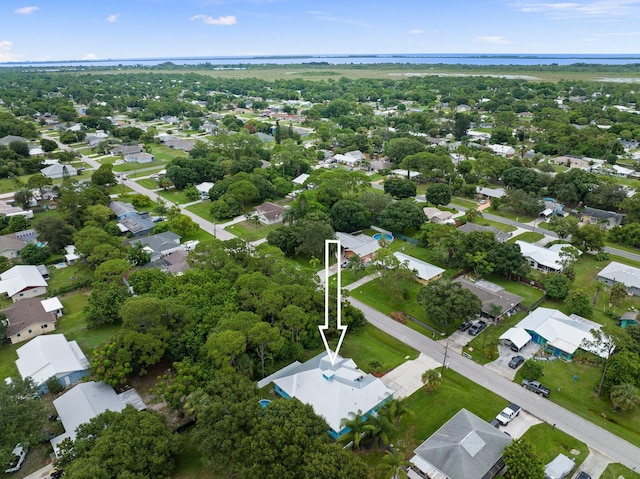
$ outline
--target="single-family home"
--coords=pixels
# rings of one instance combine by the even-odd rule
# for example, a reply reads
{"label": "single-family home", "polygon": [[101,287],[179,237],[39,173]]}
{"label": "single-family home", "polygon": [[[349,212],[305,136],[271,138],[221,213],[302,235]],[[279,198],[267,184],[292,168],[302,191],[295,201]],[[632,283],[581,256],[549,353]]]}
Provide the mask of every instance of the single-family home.
{"label": "single-family home", "polygon": [[65,246],[65,262],[67,265],[71,265],[75,263],[80,257],[76,252],[76,250],[75,245],[69,245]]}
{"label": "single-family home", "polygon": [[47,293],[47,283],[39,271],[37,266],[31,265],[17,265],[0,274],[0,293],[4,293],[15,302],[24,299],[43,295]]}
{"label": "single-family home", "polygon": [[0,236],[0,256],[3,256],[9,259],[17,258],[20,251],[28,244],[35,243],[38,238],[38,234],[35,229],[29,229],[18,232]]}
{"label": "single-family home", "polygon": [[453,213],[449,211],[443,211],[437,208],[433,207],[424,207],[423,211],[425,215],[429,221],[435,224],[455,224],[455,220],[453,218]]}
{"label": "single-family home", "polygon": [[183,274],[184,272],[190,268],[190,266],[187,261],[188,251],[184,250],[178,250],[170,253],[166,255],[162,260],[166,262],[166,266],[163,269],[167,272],[172,275],[179,276]]}
{"label": "single-family home", "polygon": [[200,195],[202,199],[208,199],[209,195],[209,192],[214,185],[214,183],[212,182],[203,182],[195,186]]}
{"label": "single-family home", "polygon": [[460,276],[452,281],[460,284],[464,288],[470,291],[480,299],[482,303],[481,315],[486,318],[496,322],[500,321],[505,316],[509,317],[517,312],[520,304],[524,298],[518,295],[506,291],[503,287],[485,280],[471,281],[463,276]]}
{"label": "single-family home", "polygon": [[292,183],[296,186],[304,186],[305,181],[311,176],[307,173],[303,173],[298,176],[292,180]]}
{"label": "single-family home", "polygon": [[420,283],[425,284],[440,279],[445,271],[444,269],[438,267],[413,257],[400,252],[395,252],[394,256],[399,260],[401,264],[405,264],[408,268],[416,273],[415,279]]}
{"label": "single-family home", "polygon": [[142,148],[141,145],[120,145],[111,149],[109,152],[112,156],[124,155],[122,156],[130,155],[142,152]]}
{"label": "single-family home", "polygon": [[576,168],[585,170],[590,168],[590,164],[589,160],[584,158],[575,156],[567,155],[563,155],[553,159],[553,162],[557,165],[565,166],[569,168]]}
{"label": "single-family home", "polygon": [[635,296],[640,296],[640,269],[620,263],[612,261],[598,273],[598,281],[606,284],[612,286],[616,283],[623,283],[627,288],[629,293]]}
{"label": "single-family home", "polygon": [[[530,334],[532,341],[543,346],[548,353],[563,359],[570,360],[578,349],[585,349],[584,341],[593,341],[592,329],[600,329],[601,325],[574,314],[568,316],[557,310],[544,307],[539,307],[531,312],[515,326],[526,330]],[[587,350],[601,356],[606,353],[588,347]]]}
{"label": "single-family home", "polygon": [[511,157],[515,155],[515,151],[514,147],[508,145],[494,144],[488,144],[487,147],[496,155],[506,157]]}
{"label": "single-family home", "polygon": [[70,165],[53,164],[40,170],[43,176],[47,178],[54,179],[60,179],[60,178],[77,176],[78,172],[76,168]]}
{"label": "single-family home", "polygon": [[40,336],[33,339],[23,346],[17,349],[17,356],[16,365],[20,374],[23,379],[31,378],[37,387],[39,393],[48,393],[46,382],[50,377],[56,377],[64,386],[68,386],[89,374],[89,361],[78,345],[76,341],[68,341],[63,334],[53,334],[46,336]]}
{"label": "single-family home", "polygon": [[107,205],[111,209],[118,220],[121,220],[129,216],[133,216],[138,214],[136,208],[130,203],[123,202],[119,201],[112,201]]}
{"label": "single-family home", "polygon": [[379,241],[372,237],[361,233],[356,235],[342,232],[336,232],[336,237],[340,242],[343,257],[348,260],[355,255],[357,255],[363,263],[371,260],[376,252],[380,247]]}
{"label": "single-family home", "polygon": [[151,255],[151,262],[155,261],[165,256],[174,251],[184,249],[180,243],[181,237],[175,233],[170,231],[160,233],[131,241],[130,245],[135,245],[139,244],[143,246],[143,249]]}
{"label": "single-family home", "polygon": [[174,149],[178,149],[187,152],[191,151],[195,146],[197,140],[181,139],[169,139],[164,142],[167,147]]}
{"label": "single-family home", "polygon": [[402,169],[393,169],[395,170],[391,170],[390,175],[393,176],[400,178],[407,179],[416,180],[420,178],[420,172],[418,171]]}
{"label": "single-family home", "polygon": [[153,162],[155,160],[155,156],[149,153],[145,152],[134,153],[126,154],[124,157],[125,162],[130,163],[134,163],[145,164]]}
{"label": "single-family home", "polygon": [[9,146],[10,143],[15,142],[20,142],[27,143],[30,141],[25,138],[20,136],[11,135],[7,135],[1,138],[0,139],[0,145],[7,146]]}
{"label": "single-family home", "polygon": [[118,226],[122,232],[126,232],[130,233],[135,237],[147,236],[154,228],[155,224],[147,213],[146,215],[136,214],[125,217],[119,221]]}
{"label": "single-family home", "polygon": [[2,311],[7,320],[6,337],[14,344],[54,331],[56,327],[57,318],[61,315],[62,306],[57,298],[51,298],[56,300],[56,304],[49,300],[41,300],[38,298],[28,298],[16,302]]}
{"label": "single-family home", "polygon": [[353,168],[359,164],[361,160],[355,157],[349,156],[345,154],[336,154],[332,159],[336,162],[352,168]]}
{"label": "single-family home", "polygon": [[274,141],[275,141],[275,139],[272,135],[260,132],[255,133],[255,135],[259,138],[261,142],[266,143],[270,143]]}
{"label": "single-family home", "polygon": [[627,311],[621,315],[618,321],[618,325],[623,328],[630,326],[640,325],[640,321],[638,321],[638,311]]}
{"label": "single-family home", "polygon": [[537,245],[519,240],[515,242],[519,246],[523,256],[528,261],[530,266],[535,269],[544,273],[555,272],[561,272],[563,269],[563,259],[560,253]]}
{"label": "single-family home", "polygon": [[595,173],[602,174],[624,178],[631,176],[635,171],[635,170],[617,165],[612,165],[604,162],[599,164],[594,165],[589,169]]}
{"label": "single-family home", "polygon": [[478,197],[482,199],[501,198],[505,196],[506,192],[504,188],[499,188],[477,187],[477,193]]}
{"label": "single-family home", "polygon": [[259,222],[264,225],[271,225],[283,222],[283,216],[285,208],[281,206],[274,203],[268,202],[264,202],[264,203],[254,208],[254,212],[257,217]]}
{"label": "single-family home", "polygon": [[482,232],[489,232],[493,234],[497,242],[505,242],[512,236],[512,232],[505,232],[493,226],[485,226],[470,222],[468,222],[462,225],[456,229],[462,232],[468,234],[475,231]]}
{"label": "single-family home", "polygon": [[50,441],[55,453],[57,454],[60,443],[66,439],[75,440],[77,427],[88,422],[102,413],[108,410],[115,412],[122,411],[129,403],[139,411],[147,408],[135,389],[130,389],[117,395],[112,387],[103,382],[88,381],[78,384],[52,402],[65,430],[63,434],[57,436]]}
{"label": "single-family home", "polygon": [[330,427],[329,434],[336,439],[348,432],[349,428],[343,427],[342,421],[351,415],[361,413],[365,415],[373,413],[380,406],[393,397],[394,391],[377,378],[360,370],[352,359],[346,359],[337,355],[333,364],[325,351],[324,352],[303,363],[296,361],[258,383],[258,387],[261,388],[273,383],[278,394],[287,399],[296,399],[305,404],[311,405],[317,415],[322,416]]}
{"label": "single-family home", "polygon": [[462,409],[425,441],[414,450],[414,455],[411,459],[407,477],[411,479],[491,479],[499,474],[504,467],[503,451],[511,442],[511,437],[465,409]]}
{"label": "single-family home", "polygon": [[590,207],[586,207],[581,211],[580,222],[597,225],[604,229],[609,230],[615,226],[620,226],[622,222],[624,215],[620,213],[613,212]]}

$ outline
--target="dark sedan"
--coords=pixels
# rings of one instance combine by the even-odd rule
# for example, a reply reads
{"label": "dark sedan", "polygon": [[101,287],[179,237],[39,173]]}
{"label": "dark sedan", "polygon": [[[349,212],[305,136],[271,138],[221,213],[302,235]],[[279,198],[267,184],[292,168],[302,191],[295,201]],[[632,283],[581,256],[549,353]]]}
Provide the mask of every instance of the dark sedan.
{"label": "dark sedan", "polygon": [[525,361],[524,357],[517,355],[512,358],[508,364],[509,368],[516,369]]}

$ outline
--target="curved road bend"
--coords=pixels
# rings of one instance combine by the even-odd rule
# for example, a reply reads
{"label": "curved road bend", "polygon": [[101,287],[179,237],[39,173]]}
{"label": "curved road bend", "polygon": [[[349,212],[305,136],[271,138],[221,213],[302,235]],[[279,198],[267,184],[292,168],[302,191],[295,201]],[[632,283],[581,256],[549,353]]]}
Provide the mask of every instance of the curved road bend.
{"label": "curved road bend", "polygon": [[[640,469],[640,449],[612,433],[565,409],[529,391],[484,367],[449,349],[446,361],[448,367],[473,381],[505,398],[518,404],[530,413],[581,441],[610,458],[615,462],[619,462],[632,469]],[[440,362],[444,360],[445,346],[397,322],[353,297],[348,297],[349,303],[361,309],[370,323],[408,345]]]}

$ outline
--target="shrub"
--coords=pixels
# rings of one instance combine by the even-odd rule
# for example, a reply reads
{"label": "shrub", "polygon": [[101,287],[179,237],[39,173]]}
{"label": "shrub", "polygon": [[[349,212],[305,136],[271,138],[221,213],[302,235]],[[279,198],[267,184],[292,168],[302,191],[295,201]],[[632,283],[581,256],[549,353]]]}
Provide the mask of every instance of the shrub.
{"label": "shrub", "polygon": [[535,361],[531,359],[527,359],[523,364],[520,370],[520,372],[523,378],[531,380],[538,380],[544,373],[542,365]]}
{"label": "shrub", "polygon": [[47,387],[49,392],[53,394],[57,394],[63,391],[65,388],[61,381],[57,378],[57,377],[53,376],[48,379],[47,379],[45,383]]}

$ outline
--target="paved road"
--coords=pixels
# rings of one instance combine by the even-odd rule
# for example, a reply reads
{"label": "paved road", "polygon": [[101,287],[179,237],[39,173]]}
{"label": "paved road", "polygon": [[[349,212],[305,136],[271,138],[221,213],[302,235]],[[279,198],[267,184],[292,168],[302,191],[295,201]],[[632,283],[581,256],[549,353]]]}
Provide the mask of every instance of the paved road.
{"label": "paved road", "polygon": [[[552,231],[538,227],[536,221],[535,225],[515,221],[498,215],[494,215],[483,211],[483,217],[484,217],[490,220],[520,228],[530,231],[536,231],[552,238],[558,239],[558,235]],[[640,262],[640,254],[629,252],[612,247],[605,246],[604,251],[611,254]],[[453,204],[450,204],[446,206],[464,211],[466,211],[466,208]]]}
{"label": "paved road", "polygon": [[[449,349],[446,361],[448,367],[501,396],[520,405],[523,409],[572,436],[584,442],[594,449],[609,457],[615,462],[619,462],[632,469],[640,469],[640,449],[606,430],[586,420],[500,376],[488,369],[456,353]],[[406,326],[399,323],[358,300],[356,292],[351,294],[356,296],[347,298],[352,305],[361,309],[370,323],[419,351],[431,357],[440,363],[444,361],[445,347],[440,342],[436,342]]]}

